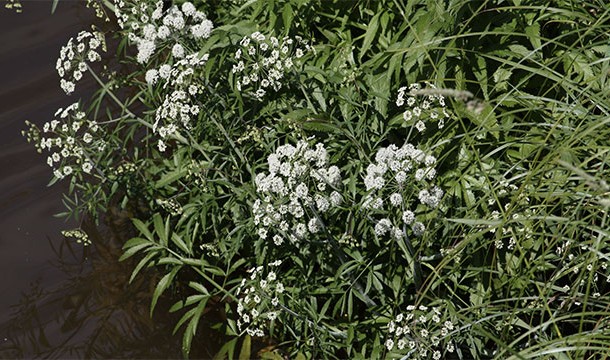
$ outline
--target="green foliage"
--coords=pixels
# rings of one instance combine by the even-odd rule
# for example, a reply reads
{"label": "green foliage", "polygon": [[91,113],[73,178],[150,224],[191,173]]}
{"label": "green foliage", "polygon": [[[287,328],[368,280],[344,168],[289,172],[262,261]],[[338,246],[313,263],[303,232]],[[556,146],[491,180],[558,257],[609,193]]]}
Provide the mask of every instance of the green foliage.
{"label": "green foliage", "polygon": [[[607,211],[610,137],[607,80],[610,7],[602,1],[530,1],[324,1],[276,0],[195,2],[216,25],[205,39],[179,32],[171,41],[157,41],[152,55],[143,62],[133,55],[141,40],[127,39],[130,28],[117,29],[117,57],[131,66],[129,73],[104,81],[96,75],[101,87],[88,114],[101,119],[105,102],[110,102],[105,129],[113,145],[101,153],[97,166],[104,171],[97,177],[73,177],[73,212],[93,212],[117,206],[130,210],[137,236],[125,242],[123,258],[139,257],[131,279],[146,267],[156,267],[164,274],[155,287],[150,313],[164,292],[178,299],[171,310],[183,314],[175,329],[184,333],[183,350],[186,357],[200,322],[210,307],[220,304],[227,319],[216,326],[227,335],[243,336],[224,345],[217,358],[394,358],[451,359],[596,358],[610,349],[610,329],[607,321],[610,285]],[[392,177],[375,189],[367,175],[383,151],[409,143],[423,156],[412,156],[406,185]],[[245,78],[273,45],[272,37],[301,44],[297,35],[308,42],[303,57],[287,47],[276,86],[263,87],[261,77]],[[274,198],[263,190],[264,177],[282,173],[273,164],[300,141],[319,152],[285,157],[290,170],[302,162],[307,170],[297,175],[283,175],[291,193]],[[152,69],[160,76],[164,65],[173,67],[187,81],[152,80]],[[185,66],[174,50],[177,42],[202,62]],[[432,179],[445,195],[432,207],[420,191],[433,189]],[[256,217],[260,203],[277,208],[277,218]],[[329,201],[331,189],[338,194],[329,211],[317,202],[320,196]],[[182,119],[161,112],[183,102]],[[386,207],[370,206],[377,190]],[[242,90],[241,85],[265,88],[264,94]],[[338,183],[330,180],[331,164],[341,175]],[[143,11],[138,3],[126,1],[127,10]],[[310,196],[293,195],[301,182]],[[302,216],[288,208],[300,200]],[[28,137],[39,143],[41,135],[32,129]],[[425,161],[428,168],[417,176],[416,168]],[[382,218],[397,226],[385,230]],[[438,174],[421,181],[432,168]],[[318,156],[322,165],[311,165]]]}

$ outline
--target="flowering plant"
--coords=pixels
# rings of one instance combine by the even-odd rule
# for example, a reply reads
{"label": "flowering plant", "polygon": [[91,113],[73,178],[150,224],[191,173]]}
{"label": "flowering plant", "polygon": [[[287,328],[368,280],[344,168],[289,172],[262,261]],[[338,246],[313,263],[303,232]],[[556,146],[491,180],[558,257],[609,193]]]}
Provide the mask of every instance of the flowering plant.
{"label": "flowering plant", "polygon": [[[46,150],[55,181],[70,177],[75,205],[86,194],[87,206],[72,209],[78,214],[116,206],[129,211],[136,236],[125,240],[123,258],[138,257],[132,277],[148,266],[162,273],[150,303],[153,310],[162,293],[175,299],[171,310],[182,314],[176,328],[183,328],[185,357],[210,304],[221,305],[223,320],[214,327],[228,338],[217,357],[232,356],[240,341],[246,357],[252,357],[252,338],[262,357],[472,359],[534,357],[561,346],[583,359],[609,331],[602,319],[608,304],[607,184],[608,110],[604,89],[606,68],[605,30],[589,29],[596,6],[580,12],[558,0],[561,11],[491,2],[480,8],[465,0],[442,2],[427,0],[383,2],[303,1],[243,2],[135,1],[104,1],[116,25],[111,33],[82,32],[62,49],[57,64],[61,87],[70,94],[81,77],[91,75],[102,88],[95,96],[60,110],[41,130],[34,126],[26,134],[39,150]],[[107,73],[96,68],[103,61],[104,39],[114,37],[121,43],[115,54],[130,70]],[[87,244],[87,235],[75,228],[65,234]],[[578,43],[591,47],[581,52],[572,46]],[[473,43],[471,32],[484,39]]]}

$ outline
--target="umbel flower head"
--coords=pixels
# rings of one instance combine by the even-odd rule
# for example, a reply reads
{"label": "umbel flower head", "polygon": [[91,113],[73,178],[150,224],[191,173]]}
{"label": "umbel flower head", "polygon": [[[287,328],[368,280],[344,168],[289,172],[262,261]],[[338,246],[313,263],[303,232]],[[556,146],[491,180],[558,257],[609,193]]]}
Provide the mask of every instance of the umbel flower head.
{"label": "umbel flower head", "polygon": [[41,130],[32,124],[26,134],[29,141],[34,142],[39,152],[48,151],[47,163],[53,170],[54,175],[58,180],[69,176],[73,177],[84,174],[92,174],[97,160],[108,146],[107,137],[104,130],[96,122],[87,119],[85,112],[81,110],[77,102],[65,108],[58,109],[53,120],[44,124]]}
{"label": "umbel flower head", "polygon": [[81,31],[76,38],[70,38],[66,45],[60,50],[60,55],[56,63],[56,69],[60,78],[60,86],[69,96],[75,89],[75,84],[81,79],[83,75],[88,69],[87,63],[93,63],[102,59],[98,51],[99,47],[105,52],[105,42],[104,35],[100,32],[95,32]]}
{"label": "umbel flower head", "polygon": [[396,102],[396,106],[401,107],[406,107],[403,113],[403,118],[405,123],[413,125],[421,133],[425,131],[427,127],[427,123],[436,122],[439,129],[443,129],[445,120],[450,116],[446,109],[446,104],[444,96],[435,91],[436,87],[429,83],[425,83],[426,87],[424,89],[420,84],[416,83],[399,89]]}
{"label": "umbel flower head", "polygon": [[251,336],[256,336],[260,337],[264,336],[266,327],[277,319],[281,311],[280,305],[282,301],[282,297],[285,289],[283,283],[278,279],[277,268],[283,263],[279,259],[268,264],[268,270],[265,274],[263,265],[248,270],[249,278],[242,280],[235,295],[239,296],[237,307],[237,312],[239,316],[237,323],[238,330],[247,332]]}
{"label": "umbel flower head", "polygon": [[444,358],[443,354],[452,353],[456,350],[452,338],[457,328],[449,315],[445,310],[443,306],[430,307],[422,305],[417,306],[409,305],[404,313],[400,313],[393,318],[388,324],[387,329],[387,337],[384,344],[387,350],[395,354],[411,354],[410,358],[414,359],[423,360],[431,359],[436,360]]}
{"label": "umbel flower head", "polygon": [[175,5],[163,12],[163,1],[157,1],[153,6],[145,1],[114,0],[114,6],[119,26],[123,29],[129,29],[129,40],[137,46],[138,52],[136,58],[137,62],[143,64],[148,63],[161,44],[169,44],[172,56],[177,59],[183,58],[188,53],[185,49],[183,42],[189,39],[195,40],[208,38],[213,28],[212,23],[203,12],[197,10],[191,2],[184,2],[180,7]]}
{"label": "umbel flower head", "polygon": [[286,74],[291,71],[304,55],[313,49],[307,42],[298,36],[293,38],[285,37],[281,40],[273,36],[267,37],[259,32],[255,32],[241,40],[234,56],[234,63],[232,73],[235,79],[235,86],[238,91],[251,95],[256,99],[260,100],[271,91],[279,91],[284,85]]}
{"label": "umbel flower head", "polygon": [[308,142],[301,140],[295,146],[288,144],[279,146],[275,152],[268,157],[268,164],[269,172],[257,173],[255,180],[258,198],[253,205],[253,215],[258,235],[261,239],[278,246],[289,243],[299,247],[322,232],[324,218],[340,205],[342,198],[339,191],[341,186],[341,176],[338,166],[328,165],[328,155],[324,145],[320,143],[310,146]]}
{"label": "umbel flower head", "polygon": [[156,111],[153,129],[160,137],[158,144],[158,150],[164,152],[166,147],[165,140],[171,135],[178,132],[180,128],[188,130],[192,127],[193,121],[199,115],[200,109],[197,98],[203,91],[203,83],[202,74],[199,69],[204,65],[208,58],[208,53],[201,56],[197,53],[193,53],[186,56],[178,61],[172,66],[165,64],[158,69],[150,69],[146,74],[146,80],[151,86],[159,83],[163,84],[163,89],[172,89],[165,96],[162,104]]}
{"label": "umbel flower head", "polygon": [[[422,222],[416,221],[416,215],[419,207],[434,209],[438,207],[444,194],[443,190],[432,183],[436,175],[436,158],[410,144],[406,143],[400,148],[393,144],[387,147],[379,149],[375,156],[375,161],[367,166],[364,181],[367,192],[363,204],[364,209],[383,218],[377,221],[374,229],[376,236],[380,237],[388,235],[393,238],[398,239],[405,236],[404,227],[410,227],[414,236],[421,236],[425,231],[425,226]],[[420,201],[414,201],[415,196]]]}

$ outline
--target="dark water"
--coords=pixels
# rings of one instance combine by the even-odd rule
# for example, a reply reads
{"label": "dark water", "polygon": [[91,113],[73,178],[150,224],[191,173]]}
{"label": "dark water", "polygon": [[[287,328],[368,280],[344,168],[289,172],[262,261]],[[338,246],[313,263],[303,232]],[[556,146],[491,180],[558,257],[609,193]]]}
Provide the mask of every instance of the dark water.
{"label": "dark water", "polygon": [[[45,161],[21,135],[25,119],[40,125],[50,120],[56,109],[68,105],[92,92],[94,83],[85,81],[77,84],[77,93],[68,97],[61,91],[54,65],[62,45],[81,30],[88,30],[94,18],[93,12],[85,8],[85,1],[60,1],[55,15],[50,15],[50,1],[22,1],[24,10],[20,15],[0,7],[0,358],[181,358],[180,337],[171,335],[176,319],[166,314],[171,301],[163,298],[156,310],[157,316],[151,319],[149,315],[150,296],[160,275],[149,272],[128,285],[129,276],[134,264],[129,262],[119,263],[120,249],[125,236],[120,230],[123,225],[120,217],[101,225],[83,224],[95,245],[85,248],[61,235],[59,231],[76,227],[73,223],[52,216],[64,210],[61,200],[68,184],[62,183],[47,187],[51,172]],[[211,357],[219,342],[208,329],[200,329],[192,355],[201,358]]]}

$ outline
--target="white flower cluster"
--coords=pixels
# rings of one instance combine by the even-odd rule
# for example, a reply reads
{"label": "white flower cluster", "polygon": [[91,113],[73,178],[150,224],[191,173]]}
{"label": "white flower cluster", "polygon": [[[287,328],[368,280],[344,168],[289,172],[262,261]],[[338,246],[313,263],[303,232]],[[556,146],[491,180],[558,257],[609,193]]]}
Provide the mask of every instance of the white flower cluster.
{"label": "white flower cluster", "polygon": [[181,205],[175,200],[171,198],[167,199],[156,199],[155,202],[172,216],[177,216],[182,214],[183,213],[183,209]]}
{"label": "white flower cluster", "polygon": [[70,230],[65,230],[61,232],[64,237],[75,239],[78,244],[83,244],[83,246],[87,246],[91,244],[91,241],[89,237],[83,230],[79,229],[74,229]]}
{"label": "white flower cluster", "polygon": [[445,119],[450,116],[445,107],[446,105],[444,96],[434,92],[435,86],[426,82],[426,89],[422,90],[422,86],[418,82],[407,87],[401,87],[398,92],[396,104],[399,108],[406,104],[408,109],[403,112],[403,117],[406,123],[413,121],[416,129],[421,133],[426,130],[426,121],[436,121],[439,129],[443,129]]}
{"label": "white flower cluster", "polygon": [[237,290],[236,295],[241,296],[238,301],[237,310],[239,317],[237,324],[239,332],[244,330],[251,336],[263,337],[265,334],[264,330],[268,323],[276,320],[280,312],[280,303],[282,295],[284,291],[284,286],[277,278],[277,274],[274,270],[281,265],[282,261],[278,260],[268,264],[273,269],[264,275],[262,266],[247,270],[250,275],[249,279],[243,279]]}
{"label": "white flower cluster", "polygon": [[39,151],[46,150],[51,153],[47,159],[47,163],[53,170],[54,176],[59,179],[72,175],[73,176],[80,172],[90,174],[95,166],[91,154],[99,154],[106,148],[107,144],[103,131],[95,121],[86,120],[84,112],[80,110],[78,103],[74,103],[65,109],[60,108],[54,115],[58,118],[44,124],[42,132],[31,123],[27,135],[29,141],[34,141],[36,147]]}
{"label": "white flower cluster", "polygon": [[[407,143],[400,148],[393,144],[385,148],[379,149],[375,157],[375,162],[368,165],[364,181],[368,194],[364,199],[363,208],[373,211],[380,212],[384,211],[386,215],[400,219],[405,226],[410,226],[414,236],[421,236],[426,231],[423,223],[416,221],[415,213],[417,205],[411,203],[412,195],[417,194],[419,201],[423,206],[433,209],[438,207],[444,194],[442,189],[431,183],[437,174],[434,167],[436,163],[436,158],[415,147],[411,144]],[[402,223],[388,218],[383,218],[376,223],[375,232],[378,237],[388,234],[395,239],[399,239],[405,236],[402,226],[394,225]]]}
{"label": "white flower cluster", "polygon": [[60,55],[56,63],[56,69],[60,78],[60,85],[66,94],[70,95],[75,89],[75,85],[82,77],[84,72],[88,70],[87,62],[91,63],[101,60],[101,57],[97,50],[101,47],[105,52],[105,42],[104,35],[100,32],[95,32],[81,31],[76,38],[70,38],[66,45],[60,50]]}
{"label": "white flower cluster", "polygon": [[443,353],[453,353],[455,350],[455,345],[451,340],[451,336],[456,330],[454,323],[450,320],[449,316],[443,313],[439,307],[430,308],[423,305],[417,307],[409,305],[406,313],[399,313],[388,325],[388,335],[385,344],[388,351],[403,354],[410,353],[412,359],[428,359],[439,360],[444,357]]}
{"label": "white flower cluster", "polygon": [[232,70],[236,80],[236,90],[250,94],[260,101],[270,90],[279,91],[283,86],[282,81],[286,73],[295,67],[295,63],[304,56],[306,52],[314,49],[298,35],[294,38],[286,37],[280,40],[272,36],[268,38],[260,32],[255,32],[241,40],[234,56],[235,63]]}
{"label": "white flower cluster", "polygon": [[137,46],[138,51],[136,59],[140,64],[147,63],[154,54],[160,44],[173,43],[172,54],[175,58],[183,58],[186,52],[183,46],[176,40],[195,39],[204,39],[209,37],[213,27],[212,23],[203,12],[198,11],[191,2],[184,2],[179,8],[176,4],[163,13],[163,1],[159,0],[154,6],[144,1],[136,1],[132,2],[121,0],[114,0],[116,14],[120,28],[129,30],[128,39]]}
{"label": "white flower cluster", "polygon": [[278,147],[275,152],[268,157],[269,174],[261,173],[256,175],[255,182],[259,198],[253,203],[254,224],[258,227],[258,235],[262,240],[271,239],[276,246],[282,245],[287,240],[298,247],[303,240],[322,231],[323,227],[322,217],[341,204],[342,198],[337,190],[341,185],[340,169],[336,166],[328,166],[328,154],[323,144],[317,143],[313,149],[306,141],[300,140],[295,147],[289,144]]}
{"label": "white flower cluster", "polygon": [[208,58],[208,54],[201,56],[195,53],[186,56],[182,59],[178,61],[172,66],[165,64],[156,69],[148,70],[145,76],[146,80],[150,85],[154,85],[162,81],[164,89],[169,87],[172,91],[166,95],[162,104],[156,111],[153,127],[153,131],[159,134],[161,138],[158,142],[158,149],[163,152],[166,148],[165,139],[178,131],[178,124],[186,129],[190,129],[192,124],[192,119],[196,117],[200,111],[200,107],[196,103],[196,97],[204,91],[200,77],[202,73],[197,70],[204,65]]}
{"label": "white flower cluster", "polygon": [[19,0],[6,0],[5,7],[7,9],[11,9],[15,11],[17,13],[22,13],[22,5]]}

